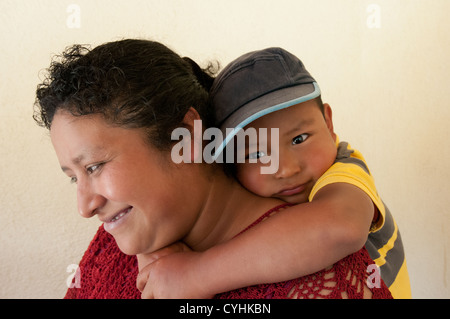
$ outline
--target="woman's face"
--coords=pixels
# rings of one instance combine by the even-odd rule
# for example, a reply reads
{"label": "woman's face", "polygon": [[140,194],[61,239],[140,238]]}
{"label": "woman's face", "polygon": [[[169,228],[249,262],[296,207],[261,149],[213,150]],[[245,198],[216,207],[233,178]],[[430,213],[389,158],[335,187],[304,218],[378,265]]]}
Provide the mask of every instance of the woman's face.
{"label": "woman's face", "polygon": [[193,226],[201,204],[198,197],[188,192],[196,186],[195,176],[184,169],[176,169],[169,156],[146,143],[146,137],[141,129],[128,129],[109,125],[100,115],[95,115],[75,117],[64,111],[58,111],[53,120],[50,133],[52,142],[62,169],[77,186],[78,213],[87,218],[97,215],[104,224],[105,230],[113,235],[120,249],[127,254],[147,253],[163,247],[183,238]]}

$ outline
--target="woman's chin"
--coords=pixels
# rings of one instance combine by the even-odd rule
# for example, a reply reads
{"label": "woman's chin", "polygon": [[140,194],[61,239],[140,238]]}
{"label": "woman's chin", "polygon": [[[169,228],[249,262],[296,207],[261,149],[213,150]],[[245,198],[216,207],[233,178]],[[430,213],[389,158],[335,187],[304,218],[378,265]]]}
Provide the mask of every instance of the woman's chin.
{"label": "woman's chin", "polygon": [[127,255],[136,255],[142,253],[138,246],[125,240],[122,240],[113,236],[119,249],[121,250],[121,252]]}

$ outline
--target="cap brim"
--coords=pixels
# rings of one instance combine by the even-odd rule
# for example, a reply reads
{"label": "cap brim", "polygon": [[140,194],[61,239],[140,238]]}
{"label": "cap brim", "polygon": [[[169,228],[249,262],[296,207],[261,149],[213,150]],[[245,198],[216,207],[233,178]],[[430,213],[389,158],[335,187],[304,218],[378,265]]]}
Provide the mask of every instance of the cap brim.
{"label": "cap brim", "polygon": [[[250,102],[241,108],[224,121],[220,128],[224,137],[223,141],[216,150],[213,158],[216,159],[221,153],[231,139],[242,129],[250,123],[261,117],[276,111],[311,100],[317,97],[321,94],[320,89],[316,82],[312,82],[312,83],[299,85],[282,89],[272,92]],[[271,107],[267,107],[267,105],[272,105]]]}

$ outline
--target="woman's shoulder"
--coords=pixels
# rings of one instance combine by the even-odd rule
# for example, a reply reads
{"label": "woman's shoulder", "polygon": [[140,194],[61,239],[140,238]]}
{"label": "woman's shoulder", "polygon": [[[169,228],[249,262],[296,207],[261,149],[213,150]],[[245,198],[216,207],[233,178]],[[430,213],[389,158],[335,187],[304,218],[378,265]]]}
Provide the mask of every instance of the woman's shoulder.
{"label": "woman's shoulder", "polygon": [[281,204],[272,208],[266,212],[257,219],[238,234],[234,237],[238,236],[263,221],[277,213],[289,207],[294,206],[293,204],[286,203],[282,203],[284,204]]}

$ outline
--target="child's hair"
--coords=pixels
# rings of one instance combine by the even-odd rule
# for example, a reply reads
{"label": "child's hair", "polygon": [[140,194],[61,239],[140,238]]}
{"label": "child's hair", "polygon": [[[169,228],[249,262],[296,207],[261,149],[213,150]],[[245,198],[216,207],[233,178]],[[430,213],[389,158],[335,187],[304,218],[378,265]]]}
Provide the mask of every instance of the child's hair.
{"label": "child's hair", "polygon": [[54,60],[48,70],[48,76],[37,88],[33,119],[40,125],[50,130],[53,118],[57,110],[65,110],[76,116],[95,114],[101,114],[109,124],[131,128],[146,128],[150,143],[162,150],[167,150],[172,144],[170,136],[173,129],[179,126],[188,109],[193,106],[198,112],[208,128],[212,123],[212,109],[209,105],[209,90],[213,81],[211,67],[207,70],[202,70],[195,62],[188,58],[182,58],[164,45],[152,41],[130,39],[106,43],[91,50],[87,47],[79,45],[72,46]]}

